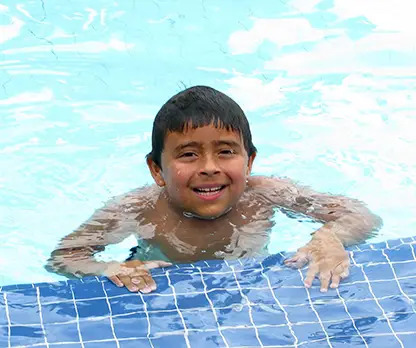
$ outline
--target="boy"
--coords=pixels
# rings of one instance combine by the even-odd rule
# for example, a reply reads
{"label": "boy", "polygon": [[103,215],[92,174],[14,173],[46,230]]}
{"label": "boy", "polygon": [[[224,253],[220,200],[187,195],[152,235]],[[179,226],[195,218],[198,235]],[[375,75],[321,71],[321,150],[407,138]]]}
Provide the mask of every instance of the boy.
{"label": "boy", "polygon": [[[114,199],[71,234],[63,238],[49,260],[48,269],[56,272],[78,276],[89,275],[105,275],[117,286],[126,286],[129,290],[147,293],[156,289],[156,285],[148,270],[155,267],[163,267],[171,265],[168,261],[191,262],[202,259],[231,258],[264,254],[272,224],[271,218],[276,207],[305,214],[324,223],[313,235],[312,240],[284,263],[293,267],[300,267],[310,262],[304,286],[309,287],[318,273],[321,284],[321,291],[327,291],[329,284],[333,289],[348,275],[349,259],[344,247],[364,240],[381,224],[381,220],[370,212],[361,202],[344,197],[317,193],[308,188],[299,186],[290,181],[272,177],[250,176],[252,165],[256,155],[256,149],[252,142],[249,125],[243,111],[230,97],[210,87],[197,86],[185,90],[174,96],[164,104],[154,120],[152,138],[152,150],[147,156],[147,164],[156,185],[140,188]],[[105,249],[106,245],[120,242],[131,234],[136,235],[139,243],[138,252],[123,263],[113,262],[100,262],[94,259],[94,254]]]}

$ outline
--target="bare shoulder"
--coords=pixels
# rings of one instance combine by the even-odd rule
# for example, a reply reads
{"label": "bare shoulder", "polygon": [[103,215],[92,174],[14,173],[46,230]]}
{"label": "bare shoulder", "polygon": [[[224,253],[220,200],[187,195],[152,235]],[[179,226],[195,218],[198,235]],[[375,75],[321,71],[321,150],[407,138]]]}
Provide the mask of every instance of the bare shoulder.
{"label": "bare shoulder", "polygon": [[282,189],[286,188],[290,186],[295,186],[295,184],[290,180],[286,178],[282,178],[274,176],[250,176],[248,179],[248,186],[255,189],[263,189],[261,188],[269,189],[273,188],[274,189]]}

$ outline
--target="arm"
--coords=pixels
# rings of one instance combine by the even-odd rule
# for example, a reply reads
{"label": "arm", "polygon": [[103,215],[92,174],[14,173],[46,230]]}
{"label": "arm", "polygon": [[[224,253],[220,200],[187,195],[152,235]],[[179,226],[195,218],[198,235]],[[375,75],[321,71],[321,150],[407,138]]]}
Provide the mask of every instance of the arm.
{"label": "arm", "polygon": [[153,196],[147,192],[133,192],[125,196],[114,199],[103,208],[95,212],[92,217],[73,232],[62,239],[52,254],[45,267],[49,271],[68,276],[105,275],[117,286],[125,286],[131,291],[149,292],[156,289],[156,285],[149,272],[150,268],[170,266],[172,264],[162,261],[150,261],[142,262],[138,260],[128,261],[121,263],[115,261],[109,262],[97,261],[94,256],[97,252],[103,251],[107,245],[119,243],[132,234],[138,233],[138,226],[142,219],[142,208],[148,206],[149,201]]}
{"label": "arm", "polygon": [[375,231],[381,227],[382,221],[379,217],[370,212],[363,202],[343,196],[339,196],[321,193],[318,193],[307,187],[297,185],[291,181],[276,178],[258,177],[252,177],[250,181],[252,185],[257,187],[270,202],[275,205],[293,211],[300,212],[324,223],[322,227],[312,234],[317,237],[321,235],[331,234],[334,233],[344,246],[349,246],[363,241],[372,236]]}
{"label": "arm", "polygon": [[309,268],[304,282],[306,287],[310,287],[314,278],[318,273],[321,283],[321,291],[326,291],[331,280],[331,287],[336,288],[341,280],[349,275],[349,259],[344,247],[360,242],[371,236],[375,230],[381,227],[382,222],[379,217],[371,213],[362,202],[342,196],[337,196],[315,192],[309,188],[296,185],[290,181],[273,178],[256,177],[249,181],[257,187],[264,197],[268,199],[271,204],[305,214],[324,223],[322,227],[313,233],[311,241],[297,251],[293,257],[285,261],[286,265],[298,268],[310,262]]}

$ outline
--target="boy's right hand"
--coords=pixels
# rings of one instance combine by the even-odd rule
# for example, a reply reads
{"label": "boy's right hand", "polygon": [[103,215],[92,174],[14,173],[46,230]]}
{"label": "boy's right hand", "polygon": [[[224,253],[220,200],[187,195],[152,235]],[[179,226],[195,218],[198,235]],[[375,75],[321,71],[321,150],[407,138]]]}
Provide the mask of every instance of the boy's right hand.
{"label": "boy's right hand", "polygon": [[129,291],[134,292],[140,291],[143,293],[147,293],[156,290],[156,284],[149,271],[151,269],[161,267],[168,267],[172,265],[171,263],[159,260],[151,261],[130,260],[123,263],[111,263],[104,273],[105,276],[118,287],[126,286]]}

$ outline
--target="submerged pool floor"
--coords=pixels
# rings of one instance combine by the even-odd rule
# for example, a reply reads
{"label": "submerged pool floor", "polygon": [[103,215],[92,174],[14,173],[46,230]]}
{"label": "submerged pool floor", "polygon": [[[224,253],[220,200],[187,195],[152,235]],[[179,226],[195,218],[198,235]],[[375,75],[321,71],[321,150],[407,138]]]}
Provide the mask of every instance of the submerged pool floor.
{"label": "submerged pool floor", "polygon": [[130,293],[124,288],[117,288],[105,278],[89,278],[59,282],[6,286],[0,289],[0,347],[55,347],[69,348],[145,347],[348,347],[352,346],[377,347],[413,347],[416,339],[416,237],[375,244],[365,244],[350,249],[351,275],[337,288],[321,294],[317,281],[310,290],[301,285],[305,272],[283,267],[284,253],[262,259],[244,259],[231,262],[217,261],[201,262],[152,271],[158,286],[157,291],[150,294]]}

